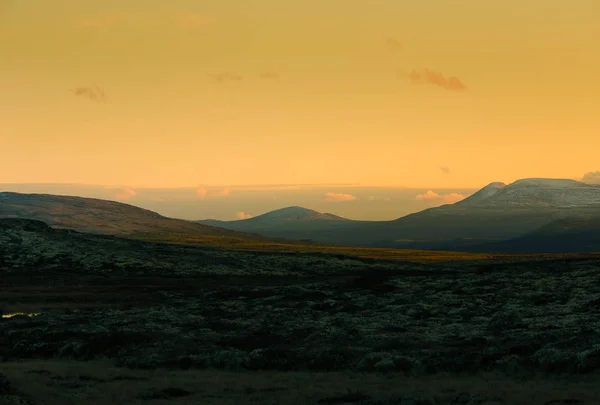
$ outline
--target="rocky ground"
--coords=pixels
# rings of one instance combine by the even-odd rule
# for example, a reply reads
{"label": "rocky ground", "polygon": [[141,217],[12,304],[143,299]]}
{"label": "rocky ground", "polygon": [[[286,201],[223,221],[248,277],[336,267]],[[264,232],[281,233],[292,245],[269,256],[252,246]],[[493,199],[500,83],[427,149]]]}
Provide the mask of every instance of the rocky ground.
{"label": "rocky ground", "polygon": [[[540,384],[559,377],[563,381],[596,381],[600,370],[600,260],[591,257],[509,261],[494,260],[421,263],[359,259],[341,255],[208,250],[189,252],[184,248],[134,242],[141,247],[129,251],[106,248],[103,260],[98,260],[102,245],[54,252],[34,230],[12,233],[12,251],[3,244],[0,284],[0,354],[1,360],[0,401],[22,396],[32,403],[93,403],[95,392],[107,394],[103,384],[114,385],[104,371],[106,364],[147,379],[143,389],[159,389],[127,399],[127,403],[153,400],[196,404],[204,391],[192,385],[189,379],[209,375],[229,379],[232,391],[215,403],[247,403],[256,397],[260,403],[305,404],[315,403],[410,404],[599,404],[598,389],[569,386],[573,393],[550,388],[544,395],[511,397],[505,383],[492,386],[480,376],[488,375]],[[85,391],[64,402],[44,402],[31,391],[30,379],[46,389],[69,392]],[[298,382],[322,372],[325,380],[335,378],[346,383],[314,391]],[[394,379],[404,383],[403,390],[389,392],[361,382],[374,378],[392,388]],[[173,386],[156,387],[157,373],[175,373]],[[62,366],[87,364],[77,375],[65,376]],[[286,377],[287,390],[275,390],[267,381]],[[460,381],[480,381],[467,390],[458,389]],[[407,389],[435,380],[430,390]],[[243,389],[237,380],[254,381]]]}

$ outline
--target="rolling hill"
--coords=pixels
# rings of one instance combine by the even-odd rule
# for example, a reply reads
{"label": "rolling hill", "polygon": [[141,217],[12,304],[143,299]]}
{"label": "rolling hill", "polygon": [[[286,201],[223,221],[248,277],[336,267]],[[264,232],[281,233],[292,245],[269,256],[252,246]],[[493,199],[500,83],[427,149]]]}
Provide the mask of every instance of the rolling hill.
{"label": "rolling hill", "polygon": [[[468,250],[477,246],[515,239],[531,233],[557,220],[569,218],[576,222],[580,218],[600,216],[600,186],[587,184],[568,179],[527,178],[508,184],[494,181],[469,197],[457,203],[431,208],[390,221],[327,220],[316,215],[305,215],[315,220],[291,220],[280,212],[294,212],[289,209],[275,211],[247,220],[218,222],[219,226],[231,229],[290,239],[308,239],[321,243],[351,246],[393,248],[445,250]],[[500,250],[510,245],[493,245]],[[201,221],[203,223],[218,224],[214,222]]]}
{"label": "rolling hill", "polygon": [[600,252],[600,216],[594,217],[572,217],[559,219],[545,225],[534,231],[519,237],[503,241],[472,246],[466,250],[473,252],[477,252],[530,253],[577,253]]}
{"label": "rolling hill", "polygon": [[[532,178],[518,180],[508,185],[496,182],[488,185],[469,197],[457,203],[429,209],[393,221],[385,226],[382,234],[396,237],[395,243],[387,240],[392,246],[407,246],[398,239],[413,239],[411,246],[439,249],[462,249],[472,245],[511,239],[523,236],[559,219],[571,218],[575,221],[581,218],[589,218],[600,214],[600,186],[591,185],[568,179],[548,179]],[[394,228],[398,229],[398,233],[392,233]]]}
{"label": "rolling hill", "polygon": [[273,247],[273,243],[293,244],[306,243],[371,248],[427,250],[446,250],[474,252],[525,253],[583,252],[598,251],[596,237],[600,227],[600,187],[566,179],[531,178],[518,180],[508,185],[500,182],[491,183],[469,197],[457,203],[428,209],[390,221],[357,221],[296,206],[275,210],[253,218],[234,221],[200,220],[191,221],[168,218],[153,212],[126,204],[97,199],[39,194],[0,193],[0,217],[25,218],[40,220],[56,228],[69,228],[77,231],[142,238],[146,240],[191,243],[233,244],[247,248],[255,247],[262,243]]}
{"label": "rolling hill", "polygon": [[10,192],[0,192],[0,218],[18,218],[38,220],[58,229],[72,229],[76,231],[100,234],[125,236],[138,235],[154,235],[154,239],[160,240],[162,235],[166,237],[173,234],[212,238],[250,239],[259,241],[267,239],[263,236],[248,234],[226,229],[165,217],[155,212],[119,202],[90,198],[41,194],[26,194]]}
{"label": "rolling hill", "polygon": [[298,240],[312,239],[316,234],[333,229],[343,229],[354,224],[369,221],[355,221],[344,218],[328,213],[322,213],[309,209],[297,206],[292,206],[268,212],[258,216],[241,220],[226,221],[212,220],[200,220],[195,222],[207,225],[220,227],[237,231],[255,233],[276,238],[284,238]]}

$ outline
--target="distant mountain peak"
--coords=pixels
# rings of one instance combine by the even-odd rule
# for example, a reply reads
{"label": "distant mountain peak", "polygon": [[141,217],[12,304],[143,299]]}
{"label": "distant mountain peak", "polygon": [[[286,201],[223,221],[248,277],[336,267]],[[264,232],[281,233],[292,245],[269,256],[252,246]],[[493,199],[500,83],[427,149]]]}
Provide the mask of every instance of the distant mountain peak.
{"label": "distant mountain peak", "polygon": [[481,202],[493,196],[500,190],[506,186],[506,184],[502,182],[492,182],[487,185],[472,195],[465,199],[455,204],[459,205],[463,205],[477,203]]}
{"label": "distant mountain peak", "polygon": [[586,187],[590,185],[571,179],[564,179],[542,178],[523,178],[515,181],[508,186],[513,187],[533,186],[544,187],[561,188],[568,187]]}
{"label": "distant mountain peak", "polygon": [[482,188],[484,189],[501,188],[506,186],[506,183],[500,182],[493,182]]}
{"label": "distant mountain peak", "polygon": [[283,221],[308,220],[345,220],[347,219],[328,213],[323,213],[310,209],[298,206],[291,206],[274,210],[258,216],[245,220],[245,221],[270,220],[268,221],[277,220]]}
{"label": "distant mountain peak", "polygon": [[455,204],[465,206],[473,205],[484,206],[558,207],[562,208],[586,206],[600,204],[600,186],[591,185],[571,179],[533,178],[523,178],[507,185],[500,182],[491,183],[469,197]]}

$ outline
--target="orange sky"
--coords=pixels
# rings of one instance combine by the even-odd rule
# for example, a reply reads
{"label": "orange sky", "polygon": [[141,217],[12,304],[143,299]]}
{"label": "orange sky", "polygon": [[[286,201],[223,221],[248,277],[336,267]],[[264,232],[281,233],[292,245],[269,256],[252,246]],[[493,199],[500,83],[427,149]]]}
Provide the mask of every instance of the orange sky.
{"label": "orange sky", "polygon": [[471,0],[402,2],[395,0],[308,0],[295,2],[274,0],[157,1],[58,0],[39,2],[0,0],[0,183],[56,182],[161,187],[192,187],[201,184],[357,183],[364,185],[423,187],[480,187],[492,181],[510,182],[523,177],[577,178],[600,167],[600,2],[596,0],[527,0],[491,1]]}

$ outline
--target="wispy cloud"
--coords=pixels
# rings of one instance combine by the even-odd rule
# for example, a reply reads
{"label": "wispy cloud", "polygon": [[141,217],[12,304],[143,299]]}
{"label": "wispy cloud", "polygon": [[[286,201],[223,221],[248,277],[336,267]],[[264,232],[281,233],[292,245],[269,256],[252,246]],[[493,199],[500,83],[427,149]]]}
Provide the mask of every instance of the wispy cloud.
{"label": "wispy cloud", "polygon": [[462,200],[466,197],[464,195],[457,193],[439,194],[431,190],[424,193],[416,195],[416,199],[426,201],[437,203],[446,204],[451,204]]}
{"label": "wispy cloud", "polygon": [[224,72],[222,73],[214,74],[210,75],[216,82],[221,83],[232,81],[237,82],[235,81],[240,81],[243,79],[242,76],[236,73],[230,72]]}
{"label": "wispy cloud", "polygon": [[206,186],[202,185],[201,185],[197,187],[195,191],[196,195],[201,199],[205,199],[208,193],[208,190]]}
{"label": "wispy cloud", "polygon": [[122,201],[127,200],[136,196],[137,194],[135,190],[129,187],[126,187],[121,189],[115,190],[115,192],[114,197],[118,200]]}
{"label": "wispy cloud", "polygon": [[335,187],[346,187],[359,186],[359,184],[351,183],[329,184],[318,183],[314,184],[264,184],[242,185],[234,185],[230,186],[232,191],[263,191],[296,190],[305,190],[326,188]]}
{"label": "wispy cloud", "polygon": [[325,200],[331,202],[335,202],[352,201],[357,199],[354,195],[342,193],[337,193],[329,192],[325,194]]}
{"label": "wispy cloud", "polygon": [[231,188],[229,187],[225,187],[220,190],[215,190],[215,191],[210,193],[210,196],[221,197],[229,196],[231,193]]}
{"label": "wispy cloud", "polygon": [[368,199],[370,201],[391,201],[391,198],[387,197],[377,196],[369,196]]}
{"label": "wispy cloud", "polygon": [[440,72],[427,69],[423,69],[422,71],[413,70],[409,75],[410,81],[414,84],[420,84],[425,83],[435,85],[442,88],[453,91],[462,91],[467,90],[466,86],[460,79],[455,76],[446,77]]}
{"label": "wispy cloud", "polygon": [[400,52],[403,48],[402,44],[399,40],[389,37],[385,39],[385,46],[386,44],[387,48],[395,52]]}
{"label": "wispy cloud", "polygon": [[445,174],[449,174],[450,172],[450,168],[447,166],[440,166],[439,169]]}
{"label": "wispy cloud", "polygon": [[80,97],[86,98],[92,101],[98,102],[102,102],[102,103],[106,102],[106,98],[103,89],[98,86],[93,87],[78,87],[74,89],[70,90],[75,96]]}
{"label": "wispy cloud", "polygon": [[236,218],[241,219],[248,219],[254,217],[246,212],[240,211],[236,213]]}
{"label": "wispy cloud", "polygon": [[584,174],[580,181],[581,181],[588,184],[600,184],[600,171],[595,171],[591,172],[588,172]]}
{"label": "wispy cloud", "polygon": [[264,80],[276,80],[280,79],[280,75],[274,72],[264,72],[260,74],[260,78]]}
{"label": "wispy cloud", "polygon": [[200,199],[204,199],[207,197],[223,197],[231,195],[231,187],[209,187],[204,185],[200,185],[196,187],[195,193]]}

